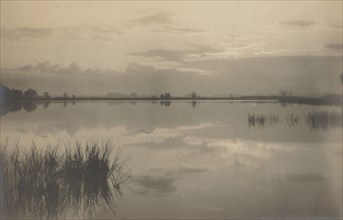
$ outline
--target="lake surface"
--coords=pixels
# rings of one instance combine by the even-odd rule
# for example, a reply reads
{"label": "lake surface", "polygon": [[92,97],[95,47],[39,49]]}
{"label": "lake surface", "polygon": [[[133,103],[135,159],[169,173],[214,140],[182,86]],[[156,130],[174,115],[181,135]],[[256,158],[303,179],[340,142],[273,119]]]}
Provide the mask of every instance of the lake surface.
{"label": "lake surface", "polygon": [[[153,103],[149,101],[127,102],[111,101],[113,102],[90,102],[35,104],[14,112],[9,112],[1,116],[1,142],[6,144],[7,150],[11,150],[17,141],[21,152],[30,152],[33,141],[39,151],[44,151],[46,146],[67,143],[110,140],[114,145],[114,152],[121,148],[120,160],[124,160],[131,173],[130,177],[120,188],[121,195],[115,196],[113,210],[96,201],[93,213],[88,212],[86,205],[79,211],[84,213],[77,217],[104,218],[146,218],[150,219],[173,218],[319,218],[342,218],[342,149],[341,108],[336,106],[285,105],[275,102],[244,102],[212,101],[190,102],[185,101],[159,102]],[[73,210],[58,213],[59,218],[75,218]],[[36,216],[37,213],[23,212],[21,218]],[[1,218],[10,218],[12,214],[0,214]],[[1,207],[10,207],[2,201]]]}

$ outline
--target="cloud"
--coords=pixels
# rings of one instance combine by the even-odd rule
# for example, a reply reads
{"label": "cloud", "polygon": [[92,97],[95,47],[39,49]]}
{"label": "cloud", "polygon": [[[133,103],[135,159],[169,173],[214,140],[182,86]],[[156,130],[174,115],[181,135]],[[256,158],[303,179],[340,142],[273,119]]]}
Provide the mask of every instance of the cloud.
{"label": "cloud", "polygon": [[186,56],[187,52],[187,51],[168,50],[159,49],[155,49],[153,50],[148,50],[143,52],[129,53],[129,55],[146,57],[155,58],[161,58],[165,60],[179,62],[184,60],[182,59]]}
{"label": "cloud", "polygon": [[150,15],[141,17],[137,19],[133,20],[132,19],[132,23],[136,24],[145,25],[150,25],[169,24],[173,23],[171,19],[172,16],[171,13],[161,12],[157,12],[157,13]]}
{"label": "cloud", "polygon": [[182,62],[186,60],[184,59],[190,56],[199,56],[201,57],[206,55],[206,53],[215,53],[223,51],[213,48],[200,46],[202,47],[195,47],[194,49],[182,50],[172,50],[158,49],[148,50],[143,52],[129,53],[129,55],[146,57],[151,58],[158,58],[163,59],[169,61],[178,62]]}
{"label": "cloud", "polygon": [[291,20],[293,21],[288,21],[282,22],[283,25],[293,28],[300,29],[304,29],[312,26],[316,23],[314,21],[310,20]]}
{"label": "cloud", "polygon": [[124,32],[114,27],[100,26],[86,26],[84,27],[78,26],[74,27],[70,27],[48,28],[36,28],[24,27],[10,28],[12,29],[6,28],[1,28],[1,36],[3,39],[12,40],[35,39],[41,39],[45,37],[55,36],[62,37],[69,40],[78,40],[82,39],[82,37],[86,36],[95,39],[107,41],[110,40],[112,35],[123,35]]}
{"label": "cloud", "polygon": [[66,38],[69,40],[78,40],[82,39],[82,35],[83,36],[89,37],[96,40],[108,41],[112,40],[112,36],[115,35],[122,35],[125,33],[115,27],[109,26],[87,26],[85,27],[72,27],[74,28],[66,27],[60,28],[56,30],[56,33],[60,33]]}
{"label": "cloud", "polygon": [[23,27],[19,27],[17,28],[10,29],[6,28],[1,28],[1,37],[5,39],[12,40],[21,40],[25,38],[33,38],[31,39],[37,38],[41,38],[49,36],[54,33],[54,29],[50,28],[35,28]]}
{"label": "cloud", "polygon": [[325,48],[337,51],[342,51],[343,49],[343,45],[342,43],[338,43],[336,44],[327,44],[324,46]]}
{"label": "cloud", "polygon": [[93,31],[99,34],[108,34],[123,35],[124,33],[123,31],[115,27],[110,27],[94,26],[90,26],[89,28]]}
{"label": "cloud", "polygon": [[153,29],[152,32],[161,33],[176,33],[185,34],[196,33],[200,33],[204,32],[203,30],[191,28],[179,27],[168,26],[164,26],[164,27],[156,29]]}
{"label": "cloud", "polygon": [[[177,63],[177,68],[158,68],[153,66],[136,63],[131,63],[124,72],[119,72],[112,70],[74,68],[79,65],[69,65],[65,66],[43,62],[39,64],[23,66],[16,69],[2,70],[1,80],[7,86],[20,89],[30,87],[42,91],[59,94],[61,90],[71,93],[86,95],[104,95],[110,92],[130,93],[135,91],[139,94],[156,95],[169,91],[173,96],[184,96],[194,90],[201,96],[238,94],[244,95],[261,94],[276,94],[281,90],[288,90],[298,95],[333,93],[339,93],[341,86],[338,77],[342,70],[342,56],[296,56],[260,57],[240,59],[209,59],[187,60],[185,56],[190,53],[179,53],[177,59],[186,61]],[[200,71],[206,71],[210,74],[199,74]]]}
{"label": "cloud", "polygon": [[63,28],[59,28],[56,32],[62,33],[63,37],[67,38],[65,39],[74,40],[80,40],[81,38],[81,36],[82,28],[78,27],[71,28],[67,27],[61,27]]}
{"label": "cloud", "polygon": [[298,174],[290,175],[286,178],[290,181],[306,183],[311,182],[322,182],[326,180],[325,177],[322,176],[314,173],[306,173],[302,174]]}
{"label": "cloud", "polygon": [[105,37],[97,35],[94,35],[92,38],[96,40],[109,41],[113,40],[112,39],[111,37]]}
{"label": "cloud", "polygon": [[27,72],[34,72],[49,73],[68,74],[77,74],[82,72],[81,69],[77,63],[75,62],[70,63],[70,65],[66,67],[56,64],[51,65],[50,61],[44,61],[39,63],[34,66],[30,65],[20,66],[22,67],[17,68],[17,70]]}

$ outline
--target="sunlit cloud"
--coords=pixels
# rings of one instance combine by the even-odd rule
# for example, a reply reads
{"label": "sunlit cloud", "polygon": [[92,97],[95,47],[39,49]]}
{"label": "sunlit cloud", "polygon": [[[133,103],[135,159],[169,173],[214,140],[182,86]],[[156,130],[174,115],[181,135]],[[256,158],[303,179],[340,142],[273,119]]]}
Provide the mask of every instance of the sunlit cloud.
{"label": "sunlit cloud", "polygon": [[172,14],[167,12],[158,12],[156,13],[138,18],[131,21],[133,24],[146,25],[150,25],[171,24],[173,23],[172,18]]}
{"label": "sunlit cloud", "polygon": [[157,49],[149,50],[141,52],[129,53],[129,55],[135,56],[139,56],[151,58],[158,58],[170,61],[178,62],[182,62],[186,59],[188,58],[201,57],[206,56],[206,54],[211,53],[217,53],[223,51],[220,49],[221,50],[218,49],[205,46],[197,46],[199,47],[194,47],[190,49],[182,50],[175,50]]}

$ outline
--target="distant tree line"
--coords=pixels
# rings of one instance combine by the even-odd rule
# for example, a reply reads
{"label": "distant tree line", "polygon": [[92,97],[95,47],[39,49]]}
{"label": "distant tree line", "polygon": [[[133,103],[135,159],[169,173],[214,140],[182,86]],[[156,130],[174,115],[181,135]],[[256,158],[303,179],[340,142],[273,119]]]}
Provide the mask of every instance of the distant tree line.
{"label": "distant tree line", "polygon": [[11,89],[6,86],[2,85],[0,85],[0,98],[1,102],[7,102],[25,100],[30,100],[35,99],[39,97],[42,98],[46,98],[46,99],[50,98],[50,95],[46,92],[41,96],[39,96],[36,90],[30,88],[23,92],[22,90],[14,89],[13,88]]}
{"label": "distant tree line", "polygon": [[[13,112],[20,111],[23,109],[28,112],[32,112],[33,111],[37,108],[37,103],[33,101],[37,98],[42,98],[40,99],[45,100],[43,104],[45,109],[49,105],[50,101],[48,100],[50,97],[48,93],[46,92],[41,96],[39,96],[35,89],[27,89],[27,90],[23,92],[22,90],[15,89],[11,89],[6,86],[2,85],[0,85],[0,114],[1,116],[6,114],[9,112]],[[23,101],[25,102],[20,102]]]}
{"label": "distant tree line", "polygon": [[[166,92],[164,93],[159,96],[159,99],[162,99],[167,100],[172,98],[172,95],[168,92]],[[193,99],[201,97],[194,91],[191,93],[186,95],[185,97],[191,98]],[[153,97],[152,95],[152,99],[158,99],[158,98],[155,94]]]}
{"label": "distant tree line", "polygon": [[[38,94],[36,90],[30,88],[25,91],[24,91],[17,89],[11,89],[4,85],[0,85],[0,103],[4,103],[20,101],[32,101],[37,99],[42,100],[48,100],[52,99],[48,92],[45,92],[41,95]],[[56,98],[71,99],[76,99],[75,95],[69,96],[65,93],[61,96]]]}

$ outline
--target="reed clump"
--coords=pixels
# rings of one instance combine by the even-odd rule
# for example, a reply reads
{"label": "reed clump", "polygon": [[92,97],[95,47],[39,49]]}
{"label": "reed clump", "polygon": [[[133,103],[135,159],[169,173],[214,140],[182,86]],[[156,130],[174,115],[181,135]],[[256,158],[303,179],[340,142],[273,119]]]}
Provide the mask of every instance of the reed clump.
{"label": "reed clump", "polygon": [[273,125],[279,122],[279,117],[276,115],[272,114],[268,115],[258,114],[248,114],[248,119],[249,127],[254,127],[258,126],[259,127],[263,127],[266,125]]}
{"label": "reed clump", "polygon": [[38,150],[34,143],[31,149],[25,152],[19,150],[18,144],[10,151],[5,144],[1,143],[0,148],[0,174],[1,200],[0,204],[1,218],[45,218],[52,219],[61,217],[63,215],[89,217],[93,215],[97,207],[102,206],[109,207],[114,213],[114,205],[115,197],[120,197],[122,193],[119,187],[123,184],[130,178],[131,172],[124,161],[120,161],[120,150],[112,158],[111,155],[113,144],[109,141],[104,142],[90,141],[83,146],[78,141],[74,144],[65,144],[63,151],[59,146],[48,147],[43,151]]}
{"label": "reed clump", "polygon": [[248,121],[249,127],[258,127],[263,128],[267,126],[275,125],[281,122],[286,123],[292,127],[299,126],[303,125],[313,130],[329,130],[343,127],[342,126],[342,113],[335,111],[327,111],[313,111],[301,114],[289,113],[284,117],[280,117],[276,115],[272,114],[267,115],[261,114],[248,114]]}
{"label": "reed clump", "polygon": [[315,111],[307,113],[306,121],[309,127],[313,129],[320,129],[327,130],[335,128],[342,127],[342,114],[337,112],[331,111]]}

